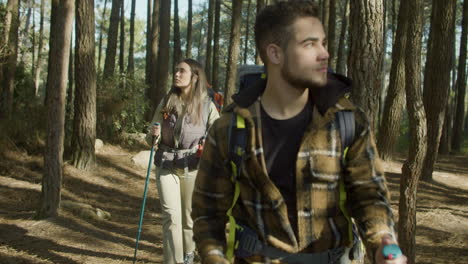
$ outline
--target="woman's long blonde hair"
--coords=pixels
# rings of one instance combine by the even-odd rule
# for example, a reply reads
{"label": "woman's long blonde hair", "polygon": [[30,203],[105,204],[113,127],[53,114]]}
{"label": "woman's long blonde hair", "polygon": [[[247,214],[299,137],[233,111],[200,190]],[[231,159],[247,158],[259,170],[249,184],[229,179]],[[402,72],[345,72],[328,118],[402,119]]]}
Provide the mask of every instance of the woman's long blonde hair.
{"label": "woman's long blonde hair", "polygon": [[181,95],[181,89],[173,85],[166,98],[167,98],[166,105],[163,110],[164,113],[175,113],[180,116],[183,110],[183,105],[187,106],[186,107],[186,113],[190,118],[190,123],[198,124],[202,120],[203,112],[203,106],[207,96],[207,82],[205,73],[203,68],[201,64],[195,60],[187,58],[179,62],[178,64],[183,62],[188,64],[191,70],[191,87],[189,95],[184,100]]}

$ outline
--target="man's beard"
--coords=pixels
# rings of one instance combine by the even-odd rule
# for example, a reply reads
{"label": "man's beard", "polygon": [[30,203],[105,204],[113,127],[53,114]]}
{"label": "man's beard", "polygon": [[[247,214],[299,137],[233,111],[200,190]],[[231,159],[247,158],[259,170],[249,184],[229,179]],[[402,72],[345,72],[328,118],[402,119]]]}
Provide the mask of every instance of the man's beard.
{"label": "man's beard", "polygon": [[293,73],[290,69],[289,65],[289,61],[287,57],[286,56],[285,64],[282,68],[281,70],[281,74],[284,79],[294,87],[297,89],[302,91],[308,88],[311,89],[324,87],[326,85],[326,81],[323,83],[318,82],[310,79],[304,78],[298,74]]}

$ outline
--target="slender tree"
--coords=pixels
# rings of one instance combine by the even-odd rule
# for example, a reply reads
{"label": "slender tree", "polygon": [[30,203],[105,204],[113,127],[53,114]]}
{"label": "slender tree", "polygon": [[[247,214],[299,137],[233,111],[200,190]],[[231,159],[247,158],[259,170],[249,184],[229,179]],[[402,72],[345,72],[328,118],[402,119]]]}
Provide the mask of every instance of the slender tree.
{"label": "slender tree", "polygon": [[[257,0],[256,13],[257,14],[263,9],[266,3],[265,4],[265,0]],[[255,52],[255,63],[256,65],[260,65],[261,64],[261,60],[260,55],[258,52],[258,49],[256,49]]]}
{"label": "slender tree", "polygon": [[323,0],[321,3],[322,12],[322,16],[321,20],[323,24],[324,30],[325,34],[326,33],[328,32],[330,17],[330,0]]}
{"label": "slender tree", "polygon": [[[460,151],[463,139],[463,121],[465,106],[465,101],[467,78],[466,70],[467,48],[468,22],[468,0],[463,0],[462,30],[459,51],[460,49],[459,57],[457,75],[456,87],[457,91],[456,106],[456,112],[454,121],[453,132],[452,147],[454,151]],[[468,122],[466,120],[464,125],[468,126]],[[465,135],[468,130],[465,129]]]}
{"label": "slender tree", "polygon": [[328,42],[328,47],[329,57],[330,55],[329,63],[332,69],[336,70],[336,18],[337,20],[336,13],[336,1],[334,0],[329,0],[329,11],[328,32],[327,36]]}
{"label": "slender tree", "polygon": [[246,64],[247,64],[248,50],[249,37],[250,25],[250,12],[251,0],[248,0],[247,11],[246,9],[247,15],[245,29],[244,49],[244,54],[243,63]]}
{"label": "slender tree", "polygon": [[38,42],[37,55],[37,60],[33,69],[34,87],[35,95],[38,96],[39,94],[39,90],[40,74],[42,67],[42,54],[43,50],[44,30],[44,10],[45,0],[41,0],[40,5],[40,11],[39,32]]}
{"label": "slender tree", "polygon": [[178,0],[174,0],[174,22],[173,29],[174,27],[173,41],[174,45],[173,50],[173,68],[174,70],[177,64],[181,59],[182,54],[181,50],[180,33],[179,16],[178,11],[179,13],[178,4]]}
{"label": "slender tree", "polygon": [[79,169],[89,170],[95,166],[95,150],[94,145],[96,137],[96,82],[95,57],[95,39],[94,35],[95,31],[94,22],[94,0],[76,0],[76,27],[75,66],[76,85],[75,86],[75,104],[72,145],[72,164]]}
{"label": "slender tree", "polygon": [[16,62],[18,54],[18,41],[19,19],[20,1],[16,0],[9,0],[7,4],[7,13],[5,17],[5,28],[3,38],[3,43],[6,44],[6,55],[4,59],[0,59],[0,65],[4,64],[0,70],[3,71],[0,77],[0,83],[3,87],[3,91],[1,101],[2,105],[0,111],[0,118],[11,118],[13,103],[13,98],[15,83]]}
{"label": "slender tree", "polygon": [[120,19],[119,13],[121,5],[121,0],[112,0],[112,5],[110,21],[108,32],[106,54],[103,75],[104,79],[109,79],[114,75],[115,67],[115,61],[117,50],[118,28]]}
{"label": "slender tree", "polygon": [[338,49],[337,61],[336,62],[337,72],[341,74],[346,75],[346,52],[345,54],[346,46],[346,38],[348,30],[347,31],[348,24],[348,20],[349,0],[345,0],[343,6],[342,19]]}
{"label": "slender tree", "polygon": [[224,95],[225,95],[226,105],[231,103],[231,96],[235,91],[235,86],[237,75],[237,63],[239,54],[240,46],[240,32],[242,8],[242,0],[233,0],[232,3],[232,12],[229,50],[227,68],[225,88]]}
{"label": "slender tree", "polygon": [[130,27],[129,31],[130,37],[129,49],[128,54],[128,60],[127,71],[133,79],[134,73],[134,51],[135,31],[135,16],[136,0],[132,0],[131,3]]}
{"label": "slender tree", "polygon": [[352,95],[354,102],[364,110],[369,117],[372,129],[374,130],[378,111],[379,100],[381,91],[381,62],[383,54],[382,36],[383,28],[383,8],[382,1],[355,0],[350,2],[350,49],[348,61],[348,71],[353,83]]}
{"label": "slender tree", "polygon": [[156,91],[152,96],[152,104],[153,112],[164,96],[166,92],[167,88],[169,71],[169,53],[170,45],[169,47],[170,33],[170,22],[171,0],[160,0],[160,9],[159,22],[160,28],[159,41],[158,56],[157,71],[156,80],[152,83],[156,86],[151,90]]}
{"label": "slender tree", "polygon": [[220,49],[219,43],[220,39],[220,24],[221,4],[221,0],[216,0],[215,5],[215,12],[213,42],[214,42],[213,47],[213,62],[212,83],[213,89],[218,92],[222,89],[220,89],[219,76],[219,61],[220,55],[219,57]]}
{"label": "slender tree", "polygon": [[450,80],[451,62],[453,50],[453,45],[447,45],[447,39],[453,39],[454,29],[454,22],[453,18],[455,1],[442,2],[437,0],[432,0],[432,9],[430,33],[426,63],[424,77],[424,107],[426,112],[427,122],[428,147],[422,174],[422,179],[426,181],[431,181],[435,161],[436,162],[443,125],[450,86]]}
{"label": "slender tree", "polygon": [[193,15],[192,0],[188,0],[188,6],[187,25],[187,36],[186,49],[186,53],[185,57],[187,58],[191,58],[192,39],[192,17]]}
{"label": "slender tree", "polygon": [[120,13],[120,20],[119,24],[120,26],[120,30],[119,59],[119,72],[121,75],[124,74],[125,70],[124,63],[125,57],[125,37],[126,39],[125,32],[125,17],[124,4],[124,0],[121,0]]}
{"label": "slender tree", "polygon": [[102,15],[102,23],[100,24],[100,28],[98,48],[98,60],[97,67],[100,72],[101,69],[101,63],[102,45],[102,36],[105,29],[106,14],[107,4],[107,0],[104,0],[104,5]]}
{"label": "slender tree", "polygon": [[49,61],[48,66],[46,106],[47,106],[47,131],[46,144],[44,158],[44,174],[42,180],[42,190],[40,200],[40,206],[36,216],[41,219],[58,215],[58,209],[60,205],[62,178],[64,130],[65,100],[65,92],[68,76],[68,70],[71,35],[74,10],[74,1],[68,1],[52,0],[51,23],[49,46]]}
{"label": "slender tree", "polygon": [[382,159],[387,160],[391,160],[400,130],[401,117],[405,99],[405,57],[408,17],[407,13],[408,9],[406,5],[408,1],[403,1],[400,5],[398,16],[398,22],[395,41],[392,51],[392,63],[390,73],[389,85],[385,102],[383,115],[377,141],[378,145],[379,153]]}
{"label": "slender tree", "polygon": [[211,76],[212,68],[211,70],[212,64],[212,44],[213,28],[214,12],[215,0],[209,0],[208,13],[208,22],[207,39],[205,69],[205,71],[209,82],[211,82]]}
{"label": "slender tree", "polygon": [[[153,1],[157,2],[158,3],[161,1],[157,0],[147,0],[147,14],[146,35],[146,51],[145,62],[146,60],[145,69],[145,81],[150,87],[151,85],[151,60],[152,52],[151,54],[152,44],[152,32],[152,24],[154,21],[152,20],[153,12]],[[151,96],[151,92],[150,89],[148,95]],[[159,8],[158,11],[159,13]]]}
{"label": "slender tree", "polygon": [[408,259],[408,264],[415,264],[415,258],[416,212],[416,205],[417,189],[426,152],[427,141],[426,134],[426,120],[421,89],[421,52],[422,40],[423,18],[423,0],[414,0],[410,1],[405,1],[407,6],[408,24],[405,57],[406,61],[405,70],[405,76],[411,76],[411,78],[405,78],[408,116],[409,116],[410,142],[408,157],[403,165],[400,183],[399,215],[398,230],[399,243]]}

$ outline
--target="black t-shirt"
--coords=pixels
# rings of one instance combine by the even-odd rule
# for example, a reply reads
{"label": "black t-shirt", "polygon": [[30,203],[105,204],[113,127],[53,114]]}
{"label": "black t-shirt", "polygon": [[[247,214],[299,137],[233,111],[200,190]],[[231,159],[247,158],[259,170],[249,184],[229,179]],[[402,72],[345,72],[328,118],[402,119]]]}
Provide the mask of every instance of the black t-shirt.
{"label": "black t-shirt", "polygon": [[262,135],[264,152],[267,170],[270,178],[278,188],[285,200],[288,210],[289,219],[296,234],[297,234],[296,188],[296,164],[297,156],[304,133],[306,128],[311,121],[312,117],[312,103],[310,99],[303,110],[297,115],[289,119],[281,120],[274,119],[269,116],[261,106]]}

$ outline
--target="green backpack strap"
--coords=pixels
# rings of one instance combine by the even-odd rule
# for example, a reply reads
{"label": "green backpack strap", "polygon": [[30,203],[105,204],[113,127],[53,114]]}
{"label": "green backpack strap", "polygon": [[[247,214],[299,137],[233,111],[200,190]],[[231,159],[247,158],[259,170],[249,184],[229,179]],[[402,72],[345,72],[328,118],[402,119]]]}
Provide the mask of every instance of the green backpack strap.
{"label": "green backpack strap", "polygon": [[[354,112],[350,111],[338,111],[336,115],[335,121],[340,133],[342,149],[341,162],[342,169],[344,169],[346,165],[346,157],[349,146],[353,143],[355,136],[355,123]],[[354,240],[353,231],[353,223],[351,218],[346,208],[347,195],[344,182],[344,178],[341,176],[339,183],[339,207],[348,222],[348,235],[351,242]]]}
{"label": "green backpack strap", "polygon": [[237,178],[240,176],[242,163],[244,156],[247,143],[247,130],[245,126],[245,119],[241,116],[234,113],[232,119],[230,128],[228,132],[228,162],[231,169],[231,180],[235,185],[234,195],[232,203],[226,214],[229,219],[229,232],[227,240],[226,258],[231,262],[233,257],[236,246],[235,232],[237,227],[236,221],[232,214],[232,211],[240,195],[240,187]]}

